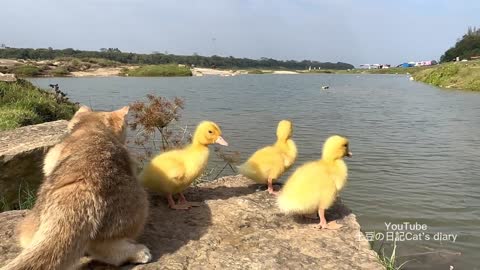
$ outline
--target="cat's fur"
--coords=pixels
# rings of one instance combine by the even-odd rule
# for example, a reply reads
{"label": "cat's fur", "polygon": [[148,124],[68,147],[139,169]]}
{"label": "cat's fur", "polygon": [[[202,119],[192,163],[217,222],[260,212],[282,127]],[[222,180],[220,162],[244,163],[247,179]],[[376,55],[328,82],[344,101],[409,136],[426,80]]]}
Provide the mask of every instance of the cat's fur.
{"label": "cat's fur", "polygon": [[133,240],[142,232],[148,213],[148,203],[146,193],[137,180],[131,159],[125,146],[126,118],[128,107],[112,112],[92,112],[88,107],[81,107],[69,123],[70,132],[60,143],[50,150],[45,159],[44,166],[45,178],[38,192],[37,202],[18,227],[19,240],[23,250],[19,256],[5,266],[1,270],[72,269],[85,252],[94,259],[110,264],[119,265],[127,262],[145,263],[151,260],[149,249]]}

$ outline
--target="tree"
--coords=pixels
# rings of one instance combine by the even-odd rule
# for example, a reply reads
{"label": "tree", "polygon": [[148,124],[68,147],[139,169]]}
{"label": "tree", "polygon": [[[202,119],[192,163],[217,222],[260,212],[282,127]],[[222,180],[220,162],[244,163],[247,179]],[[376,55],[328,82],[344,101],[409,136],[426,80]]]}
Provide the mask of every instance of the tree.
{"label": "tree", "polygon": [[277,68],[294,69],[303,69],[309,66],[314,66],[329,69],[350,69],[355,67],[347,63],[327,63],[309,60],[297,61],[293,60],[283,61],[264,57],[259,60],[244,58],[226,57],[215,55],[208,57],[199,55],[195,53],[192,55],[179,55],[169,54],[167,50],[164,54],[160,53],[148,54],[142,54],[122,52],[117,48],[101,48],[100,51],[88,51],[76,50],[69,48],[61,50],[52,48],[44,49],[38,49],[8,48],[0,51],[0,58],[19,59],[54,59],[60,57],[72,57],[81,59],[92,58],[101,58],[127,64],[165,64],[174,63],[194,65],[198,67],[209,67],[214,66],[220,68],[255,68],[259,69],[264,68],[273,69]]}
{"label": "tree", "polygon": [[440,62],[446,62],[455,60],[458,56],[461,59],[468,59],[474,56],[480,56],[480,29],[475,27],[469,27],[466,34],[464,34],[462,38],[456,42],[455,46],[447,50],[440,58]]}

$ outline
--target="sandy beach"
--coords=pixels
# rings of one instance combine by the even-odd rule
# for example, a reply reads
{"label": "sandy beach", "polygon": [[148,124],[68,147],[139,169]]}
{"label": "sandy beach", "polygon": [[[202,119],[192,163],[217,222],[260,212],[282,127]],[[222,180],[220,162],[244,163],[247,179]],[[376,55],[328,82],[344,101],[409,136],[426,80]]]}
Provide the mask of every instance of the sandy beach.
{"label": "sandy beach", "polygon": [[121,71],[122,67],[115,67],[113,68],[101,68],[83,71],[81,71],[71,72],[71,77],[108,77],[119,76],[119,75]]}
{"label": "sandy beach", "polygon": [[273,74],[285,75],[292,74],[299,74],[298,72],[294,71],[273,71],[272,75]]}

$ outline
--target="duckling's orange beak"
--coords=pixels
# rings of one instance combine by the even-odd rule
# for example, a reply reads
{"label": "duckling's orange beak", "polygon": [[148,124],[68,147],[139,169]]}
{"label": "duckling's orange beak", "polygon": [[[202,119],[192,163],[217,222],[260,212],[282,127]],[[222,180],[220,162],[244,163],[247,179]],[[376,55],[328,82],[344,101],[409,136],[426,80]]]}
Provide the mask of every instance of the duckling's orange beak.
{"label": "duckling's orange beak", "polygon": [[227,140],[226,142],[220,135],[215,142],[216,143],[224,146],[228,146]]}

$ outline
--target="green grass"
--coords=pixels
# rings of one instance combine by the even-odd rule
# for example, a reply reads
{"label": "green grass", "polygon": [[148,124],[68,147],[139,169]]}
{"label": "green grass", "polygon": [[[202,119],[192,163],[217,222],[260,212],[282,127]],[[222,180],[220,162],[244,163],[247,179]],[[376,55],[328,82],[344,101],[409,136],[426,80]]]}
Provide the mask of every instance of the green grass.
{"label": "green grass", "polygon": [[393,247],[391,252],[388,256],[385,251],[385,240],[381,241],[381,242],[377,240],[374,240],[369,242],[370,245],[373,250],[375,250],[375,246],[378,244],[380,245],[376,251],[378,258],[380,262],[385,268],[387,270],[400,270],[410,261],[406,261],[400,264],[397,260],[397,243],[395,239],[393,242]]}
{"label": "green grass", "polygon": [[448,88],[462,89],[476,91],[480,91],[480,61],[472,61],[468,62],[445,63],[431,68],[425,69],[413,74],[414,79],[418,81],[427,83],[436,86]]}
{"label": "green grass", "polygon": [[14,83],[0,82],[0,130],[6,130],[24,126],[62,119],[70,119],[76,109],[75,105],[69,102],[59,102],[49,93],[34,86],[28,81],[21,79]]}
{"label": "green grass", "polygon": [[420,71],[429,68],[427,67],[411,67],[407,68],[397,67],[392,67],[394,68],[382,69],[355,69],[344,71],[340,71],[340,73],[351,74],[414,74]]}
{"label": "green grass", "polygon": [[438,87],[459,89],[476,91],[480,91],[480,60],[475,61],[461,62],[455,62],[445,63],[433,66],[402,68],[376,69],[357,69],[346,71],[339,71],[334,73],[351,74],[410,74],[416,81],[430,84]]}
{"label": "green grass", "polygon": [[182,67],[175,64],[170,64],[168,65],[151,65],[143,66],[133,69],[127,70],[125,73],[126,76],[141,77],[162,77],[185,76],[192,76],[191,70],[186,67]]}
{"label": "green grass", "polygon": [[336,73],[340,73],[340,71],[336,71],[325,69],[313,69],[315,70],[311,69],[313,70],[308,70],[304,72],[301,73],[308,74],[327,74]]}
{"label": "green grass", "polygon": [[14,68],[13,71],[14,74],[21,77],[33,77],[37,76],[41,74],[41,69],[38,67],[31,65],[22,65],[24,66],[19,66]]}
{"label": "green grass", "polygon": [[385,254],[385,250],[383,248],[377,252],[379,256],[380,261],[385,268],[387,270],[400,270],[402,269],[404,265],[408,263],[408,261],[405,262],[397,266],[398,262],[397,263],[396,253],[397,245],[395,240],[393,243],[393,249],[390,255],[389,256]]}
{"label": "green grass", "polygon": [[36,200],[36,195],[34,191],[30,188],[28,184],[24,184],[26,185],[20,185],[20,187],[18,193],[18,209],[20,210],[29,209],[33,208],[34,205]]}
{"label": "green grass", "polygon": [[97,65],[101,67],[116,67],[121,65],[121,63],[116,61],[106,59],[102,58],[84,58],[86,59],[81,59],[82,61]]}
{"label": "green grass", "polygon": [[24,184],[19,186],[18,194],[17,203],[8,203],[5,199],[4,197],[0,197],[0,212],[8,211],[13,210],[19,210],[32,209],[36,201],[36,195],[35,191],[31,188],[30,188],[28,184]]}
{"label": "green grass", "polygon": [[254,70],[250,70],[249,69],[248,74],[265,74],[265,72],[259,69],[255,69]]}
{"label": "green grass", "polygon": [[55,77],[61,77],[69,75],[70,73],[68,69],[64,67],[57,67],[49,71],[49,74]]}

